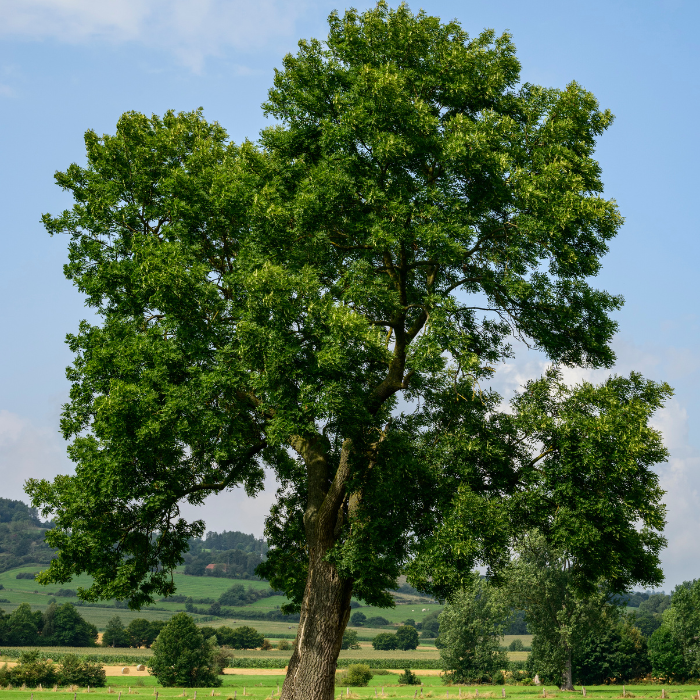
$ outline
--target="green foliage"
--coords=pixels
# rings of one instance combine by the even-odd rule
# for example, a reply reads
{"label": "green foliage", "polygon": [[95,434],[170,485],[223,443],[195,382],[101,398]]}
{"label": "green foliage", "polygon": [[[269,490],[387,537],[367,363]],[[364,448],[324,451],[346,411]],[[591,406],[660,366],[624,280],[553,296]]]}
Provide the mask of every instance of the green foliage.
{"label": "green foliage", "polygon": [[360,646],[356,630],[346,629],[343,634],[341,649],[360,649]]}
{"label": "green foliage", "polygon": [[682,645],[668,626],[663,625],[651,634],[648,644],[651,669],[654,676],[670,680],[684,680],[689,676],[690,670],[684,656]]}
{"label": "green foliage", "polygon": [[440,665],[444,669],[446,678],[457,683],[492,682],[508,664],[507,654],[500,650],[500,642],[509,612],[509,601],[502,591],[497,590],[483,580],[472,577],[470,584],[452,598],[440,616]]}
{"label": "green foliage", "polygon": [[398,628],[395,634],[397,649],[404,650],[411,650],[416,649],[419,643],[419,636],[417,631],[414,626],[405,625]]}
{"label": "green foliage", "polygon": [[[39,520],[37,509],[28,507],[24,502],[4,498],[0,498],[0,555],[0,573],[24,564],[48,564],[54,554],[54,550],[47,545],[44,540],[45,532],[51,527],[51,523],[43,523]],[[26,572],[22,575],[33,578],[34,574]]]}
{"label": "green foliage", "polygon": [[353,613],[350,617],[350,624],[353,626],[362,626],[366,623],[367,618],[365,614],[359,611]]}
{"label": "green foliage", "polygon": [[26,485],[34,506],[55,514],[55,526],[45,538],[60,553],[40,579],[61,584],[83,571],[94,576],[82,599],[117,598],[136,608],[174,590],[171,572],[205,524],[179,518],[179,503],[202,504],[208,495],[241,485],[251,497],[262,488],[265,468],[273,469],[282,486],[265,525],[270,551],[256,571],[291,600],[282,612],[301,611],[311,552],[331,571],[311,581],[320,588],[333,581],[367,604],[389,607],[401,574],[419,591],[443,599],[455,594],[477,564],[499,572],[521,533],[538,529],[572,556],[574,585],[586,589],[593,568],[619,593],[636,580],[653,586],[661,580],[658,558],[664,521],[654,464],[667,457],[659,435],[647,423],[671,391],[634,375],[566,388],[557,369],[527,386],[505,412],[496,393],[480,390],[497,363],[510,356],[513,335],[540,350],[555,364],[610,367],[615,359],[609,344],[618,326],[611,318],[623,299],[590,286],[622,221],[614,201],[605,199],[594,143],[613,120],[592,95],[573,82],[561,91],[522,83],[512,37],[487,31],[471,39],[458,24],[380,2],[374,9],[331,15],[327,40],[300,42],[298,54],[286,56],[264,107],[277,124],[262,132],[259,143],[230,144],[225,130],[196,112],[147,117],[131,111],[119,119],[114,135],[85,134],[86,158],[55,175],[57,183],[75,199],[72,209],[43,219],[49,233],[69,236],[67,273],[97,317],[69,337],[71,394],[60,423],[76,473]]}
{"label": "green foliage", "polygon": [[5,639],[4,643],[10,646],[33,646],[37,644],[39,640],[38,630],[42,620],[42,616],[40,612],[36,614],[31,611],[31,606],[27,603],[22,603],[9,615],[5,629]]}
{"label": "green foliage", "polygon": [[346,672],[343,677],[343,682],[349,686],[358,687],[366,687],[372,678],[372,672],[369,665],[354,663],[349,665]]}
{"label": "green foliage", "polygon": [[154,654],[149,665],[149,672],[157,678],[159,683],[166,687],[218,687],[221,683],[213,658],[212,648],[197,629],[191,617],[185,613],[177,613],[162,630],[153,645]]}
{"label": "green foliage", "polygon": [[126,633],[129,639],[129,646],[134,647],[144,647],[149,648],[167,623],[163,621],[152,621],[141,618],[136,618],[130,622],[126,629]]}
{"label": "green foliage", "polygon": [[59,685],[72,685],[96,687],[104,687],[106,684],[106,672],[101,664],[71,654],[67,654],[62,657],[57,674]]}
{"label": "green foliage", "polygon": [[398,680],[398,685],[421,685],[421,680],[408,668],[406,668],[403,673],[399,675]]}
{"label": "green foliage", "polygon": [[102,638],[102,645],[106,647],[127,647],[131,645],[130,637],[119,616],[115,615],[107,622]]}
{"label": "green foliage", "polygon": [[524,646],[521,639],[516,639],[512,640],[508,647],[509,651],[523,651],[524,647]]}
{"label": "green foliage", "polygon": [[18,665],[10,669],[6,667],[0,672],[0,683],[18,685],[25,684],[30,687],[35,687],[39,684],[48,685],[55,683],[57,678],[56,672],[52,663],[47,659],[41,658],[38,650],[23,651],[19,656],[18,661]]}
{"label": "green foliage", "polygon": [[[700,676],[700,579],[678,585],[674,590],[670,600],[670,607],[665,607],[662,624],[649,638],[649,652],[653,673],[670,680]],[[662,599],[656,609],[666,605]]]}
{"label": "green foliage", "polygon": [[372,645],[374,649],[379,651],[390,650],[394,650],[398,648],[396,635],[386,632],[376,635],[372,641]]}
{"label": "green foliage", "polygon": [[251,627],[243,625],[233,628],[226,626],[222,626],[216,629],[216,638],[219,644],[227,646],[236,649],[253,649],[261,647],[264,641],[264,636]]}
{"label": "green foliage", "polygon": [[576,683],[588,685],[597,685],[613,681],[625,683],[645,677],[651,669],[647,647],[647,642],[641,631],[632,624],[633,617],[624,617],[620,620],[612,616],[606,619],[608,624],[601,629],[595,630],[586,637],[577,645],[573,659],[573,675]]}
{"label": "green foliage", "polygon": [[84,647],[95,646],[98,635],[98,631],[96,626],[84,620],[73,604],[67,603],[60,606],[52,602],[43,614],[43,622],[41,634],[41,644],[46,645],[73,647]]}
{"label": "green foliage", "polygon": [[391,623],[385,617],[379,616],[374,616],[367,619],[364,623],[365,626],[372,628],[387,626]]}

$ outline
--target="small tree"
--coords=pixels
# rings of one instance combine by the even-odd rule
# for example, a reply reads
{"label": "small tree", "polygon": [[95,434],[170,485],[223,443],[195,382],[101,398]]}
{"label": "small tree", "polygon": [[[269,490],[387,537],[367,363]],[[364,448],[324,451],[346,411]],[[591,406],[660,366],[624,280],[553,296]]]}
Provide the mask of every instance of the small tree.
{"label": "small tree", "polygon": [[491,681],[500,670],[507,667],[508,661],[506,653],[500,650],[500,641],[506,621],[510,614],[506,594],[475,578],[470,585],[453,597],[440,616],[440,659],[447,678],[457,682]]}
{"label": "small tree", "polygon": [[389,620],[381,616],[374,616],[367,619],[364,626],[371,627],[381,627],[390,625]]}
{"label": "small tree", "polygon": [[130,647],[130,641],[129,635],[119,616],[116,615],[109,619],[102,637],[102,645],[105,647]]}
{"label": "small tree", "polygon": [[365,664],[353,664],[348,667],[347,672],[344,677],[344,681],[348,686],[361,687],[366,687],[373,676],[373,675],[369,666]]}
{"label": "small tree", "polygon": [[106,684],[106,672],[101,664],[84,659],[72,654],[66,654],[61,660],[58,672],[58,683],[62,685],[72,685],[98,687],[104,687]]}
{"label": "small tree", "polygon": [[376,635],[372,641],[372,645],[375,650],[395,650],[397,647],[397,642],[396,635],[386,632]]}
{"label": "small tree", "polygon": [[6,639],[5,644],[13,646],[35,646],[38,642],[38,628],[41,617],[41,612],[38,620],[36,615],[32,612],[29,603],[21,603],[9,617],[5,634]]}
{"label": "small tree", "polygon": [[367,618],[365,614],[359,611],[354,613],[350,617],[350,625],[358,627],[363,626]]}
{"label": "small tree", "polygon": [[144,618],[136,618],[130,622],[126,630],[130,642],[130,646],[137,648],[142,647],[150,647],[155,640],[160,630],[153,627],[150,621]]}
{"label": "small tree", "polygon": [[343,635],[341,646],[341,649],[359,649],[360,647],[358,639],[358,635],[356,631],[350,629],[346,629]]}
{"label": "small tree", "polygon": [[405,625],[400,627],[399,627],[395,635],[397,648],[401,650],[411,650],[416,649],[419,643],[419,636],[417,630],[411,626]]}
{"label": "small tree", "polygon": [[216,672],[212,648],[197,629],[191,617],[185,613],[177,613],[161,632],[153,645],[154,654],[148,671],[165,687],[217,687],[221,685],[221,681]]}
{"label": "small tree", "polygon": [[399,685],[421,685],[421,680],[408,668],[404,669],[404,673],[399,675],[398,680]]}
{"label": "small tree", "polygon": [[521,639],[517,638],[517,639],[512,640],[508,647],[510,651],[523,651],[524,647],[524,646]]}

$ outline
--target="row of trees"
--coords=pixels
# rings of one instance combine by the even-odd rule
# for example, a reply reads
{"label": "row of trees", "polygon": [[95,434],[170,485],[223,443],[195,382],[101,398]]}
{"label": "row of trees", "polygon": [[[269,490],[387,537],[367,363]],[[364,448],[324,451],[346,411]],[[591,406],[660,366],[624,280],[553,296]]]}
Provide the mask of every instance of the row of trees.
{"label": "row of trees", "polygon": [[153,643],[167,623],[160,620],[148,620],[144,618],[137,618],[131,621],[126,628],[119,616],[113,616],[107,623],[102,638],[102,645],[106,647],[132,647],[136,648],[143,647],[149,648]]}
{"label": "row of trees", "polygon": [[60,605],[52,603],[43,611],[37,610],[33,611],[28,603],[22,603],[8,616],[0,609],[0,645],[23,646],[61,646],[84,647],[95,646],[99,631],[94,625],[84,620],[73,604],[67,603]]}
{"label": "row of trees", "polygon": [[574,584],[571,558],[547,545],[541,536],[534,534],[522,541],[517,555],[498,587],[478,578],[453,597],[440,616],[440,631],[438,641],[442,663],[450,678],[463,682],[498,680],[508,664],[507,655],[499,645],[514,606],[524,610],[528,627],[533,636],[532,651],[526,664],[530,678],[537,674],[542,681],[572,690],[574,683],[628,682],[651,674],[664,680],[681,680],[700,676],[700,581],[680,585],[670,597],[660,594],[648,597],[649,607],[665,607],[664,613],[647,613],[661,616],[662,624],[648,635],[637,625],[639,613],[627,613],[619,598],[611,594],[603,581],[596,581],[587,594],[581,594]]}

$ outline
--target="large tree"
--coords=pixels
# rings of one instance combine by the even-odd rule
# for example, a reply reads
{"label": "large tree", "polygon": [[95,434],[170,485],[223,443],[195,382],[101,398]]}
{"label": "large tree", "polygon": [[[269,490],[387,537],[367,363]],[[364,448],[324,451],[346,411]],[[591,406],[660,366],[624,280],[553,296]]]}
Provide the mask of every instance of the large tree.
{"label": "large tree", "polygon": [[[332,14],[327,40],[302,42],[277,73],[265,107],[277,124],[262,132],[259,143],[229,144],[224,130],[195,113],[148,117],[127,112],[112,135],[86,134],[87,162],[57,174],[57,183],[75,197],[73,209],[44,220],[49,231],[70,236],[68,274],[100,319],[68,337],[76,358],[68,373],[73,387],[61,421],[76,474],[28,484],[35,505],[54,514],[55,527],[46,537],[61,552],[41,580],[61,582],[84,570],[94,577],[82,598],[118,597],[137,607],[175,589],[170,573],[203,523],[182,520],[178,506],[241,485],[252,496],[262,488],[264,468],[273,469],[281,485],[265,531],[271,548],[262,572],[302,616],[282,698],[330,698],[352,594],[374,605],[391,605],[390,590],[403,571],[419,589],[442,597],[457,589],[478,562],[496,569],[505,561],[513,533],[537,527],[577,551],[582,566],[600,566],[619,589],[636,576],[653,585],[660,577],[656,558],[664,518],[641,502],[637,481],[648,479],[648,460],[620,457],[634,440],[620,442],[614,493],[602,491],[611,445],[583,432],[540,454],[541,436],[525,414],[499,414],[497,395],[480,389],[500,360],[511,355],[509,336],[515,335],[558,363],[595,367],[612,366],[613,313],[622,300],[589,284],[621,222],[615,203],[603,197],[600,169],[593,157],[595,141],[613,119],[575,82],[562,90],[519,84],[519,66],[511,39],[488,31],[471,40],[458,24],[382,4],[364,13]],[[636,378],[609,398],[619,415],[630,419],[628,434],[640,431],[665,392]],[[602,457],[579,473],[574,467],[576,449],[586,449]],[[535,410],[559,410],[556,392]],[[551,416],[549,438],[561,437],[565,429]],[[581,400],[578,412],[601,410]]]}

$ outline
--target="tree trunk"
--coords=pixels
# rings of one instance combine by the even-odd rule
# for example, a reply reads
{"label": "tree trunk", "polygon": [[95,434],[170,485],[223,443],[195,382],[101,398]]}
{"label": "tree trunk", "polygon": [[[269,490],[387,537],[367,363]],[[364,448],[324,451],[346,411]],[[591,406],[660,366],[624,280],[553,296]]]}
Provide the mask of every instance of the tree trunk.
{"label": "tree trunk", "polygon": [[567,653],[565,669],[563,676],[563,684],[561,690],[566,691],[574,691],[572,672],[572,652],[570,646],[566,648],[566,655]]}
{"label": "tree trunk", "polygon": [[342,642],[342,638],[350,615],[350,604],[352,592],[352,581],[340,580],[334,566],[322,560],[327,548],[318,546],[310,551],[308,575],[295,645],[281,694],[281,700],[330,700],[334,699],[336,665]]}

